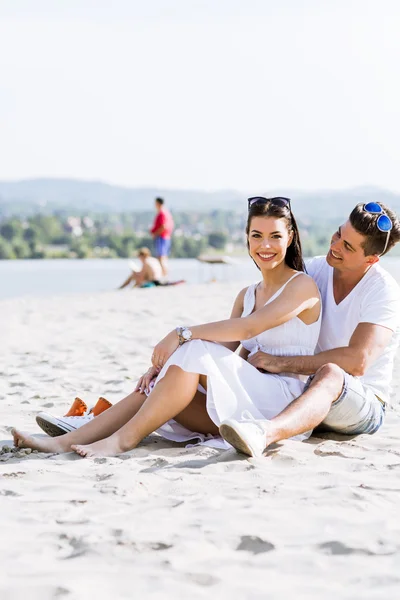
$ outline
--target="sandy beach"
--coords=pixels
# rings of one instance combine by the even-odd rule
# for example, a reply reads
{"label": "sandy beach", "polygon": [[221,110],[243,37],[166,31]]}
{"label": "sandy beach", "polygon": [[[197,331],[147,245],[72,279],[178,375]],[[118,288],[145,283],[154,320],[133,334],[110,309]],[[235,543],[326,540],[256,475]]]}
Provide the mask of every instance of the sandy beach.
{"label": "sandy beach", "polygon": [[[151,435],[135,450],[116,458],[82,459],[73,453],[58,455],[0,452],[0,598],[29,599],[145,598],[298,599],[397,599],[400,595],[400,529],[398,511],[400,494],[399,363],[397,359],[391,408],[384,426],[377,435],[336,440],[331,436],[313,437],[306,443],[288,441],[275,446],[261,459],[247,459],[232,450],[224,451],[200,446],[188,448]],[[240,283],[217,283],[169,288],[0,301],[0,447],[11,446],[11,426],[41,434],[34,417],[41,410],[63,415],[76,395],[93,405],[101,394],[114,403],[129,393],[138,377],[147,369],[154,344],[178,323],[188,325],[227,317]]]}

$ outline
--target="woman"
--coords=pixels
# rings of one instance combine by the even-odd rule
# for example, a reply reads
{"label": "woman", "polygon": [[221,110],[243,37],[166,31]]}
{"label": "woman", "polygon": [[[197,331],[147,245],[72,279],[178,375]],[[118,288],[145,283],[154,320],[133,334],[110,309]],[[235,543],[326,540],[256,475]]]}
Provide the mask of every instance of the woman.
{"label": "woman", "polygon": [[[277,354],[313,354],[319,335],[321,310],[319,293],[313,280],[305,274],[298,229],[287,198],[249,198],[249,210],[246,231],[249,254],[262,273],[262,281],[242,290],[236,299],[230,319],[189,328],[178,328],[170,333],[155,347],[152,358],[153,365],[140,380],[134,392],[81,428],[60,437],[46,440],[26,436],[14,430],[15,444],[49,452],[64,452],[73,450],[82,456],[103,456],[115,455],[135,448],[145,436],[155,431],[169,439],[180,441],[198,438],[203,441],[219,435],[219,425],[227,418],[241,419],[244,412],[254,419],[269,419],[278,414],[303,391],[304,383],[299,376],[291,374],[275,375],[260,372],[245,360],[260,349]],[[241,342],[243,347],[240,356],[234,353]],[[150,394],[148,389],[151,380],[154,386]]]}

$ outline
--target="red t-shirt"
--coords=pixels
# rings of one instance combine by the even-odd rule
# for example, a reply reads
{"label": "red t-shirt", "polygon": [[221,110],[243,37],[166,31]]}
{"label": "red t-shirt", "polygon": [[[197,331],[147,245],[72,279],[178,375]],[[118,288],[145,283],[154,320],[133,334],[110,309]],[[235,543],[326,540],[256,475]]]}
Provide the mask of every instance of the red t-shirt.
{"label": "red t-shirt", "polygon": [[152,234],[158,229],[164,225],[164,231],[157,236],[166,239],[170,239],[174,226],[172,215],[170,213],[167,209],[162,209],[156,216],[151,230],[150,230]]}

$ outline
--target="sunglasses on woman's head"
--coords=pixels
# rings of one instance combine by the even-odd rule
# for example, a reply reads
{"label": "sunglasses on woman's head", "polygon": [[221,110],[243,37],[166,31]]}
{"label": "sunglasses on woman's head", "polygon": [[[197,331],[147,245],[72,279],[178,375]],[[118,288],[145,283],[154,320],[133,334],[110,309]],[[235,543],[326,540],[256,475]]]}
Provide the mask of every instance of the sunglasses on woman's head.
{"label": "sunglasses on woman's head", "polygon": [[385,253],[389,240],[391,231],[393,226],[392,222],[390,218],[379,204],[375,202],[369,202],[363,206],[363,211],[373,214],[379,214],[376,224],[377,229],[382,232],[387,234],[384,248],[379,256],[381,256]]}
{"label": "sunglasses on woman's head", "polygon": [[259,197],[252,197],[248,199],[248,210],[255,204],[266,204],[270,203],[276,206],[285,207],[291,210],[290,199],[285,197],[275,197],[271,198]]}

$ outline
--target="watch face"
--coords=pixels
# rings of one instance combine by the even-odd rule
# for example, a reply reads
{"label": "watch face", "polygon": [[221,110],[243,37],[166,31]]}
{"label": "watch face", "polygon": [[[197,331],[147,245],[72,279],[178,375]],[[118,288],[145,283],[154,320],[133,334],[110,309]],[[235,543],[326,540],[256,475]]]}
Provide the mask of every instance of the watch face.
{"label": "watch face", "polygon": [[190,330],[186,329],[184,329],[181,334],[184,339],[188,340],[190,339],[192,335]]}

